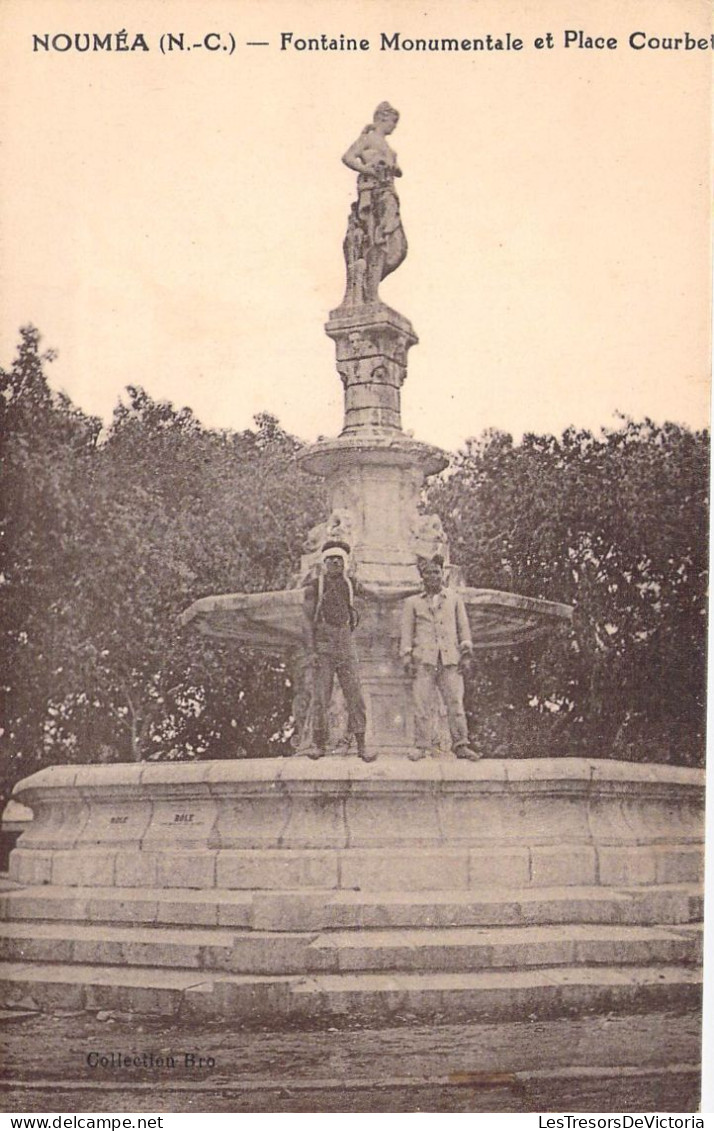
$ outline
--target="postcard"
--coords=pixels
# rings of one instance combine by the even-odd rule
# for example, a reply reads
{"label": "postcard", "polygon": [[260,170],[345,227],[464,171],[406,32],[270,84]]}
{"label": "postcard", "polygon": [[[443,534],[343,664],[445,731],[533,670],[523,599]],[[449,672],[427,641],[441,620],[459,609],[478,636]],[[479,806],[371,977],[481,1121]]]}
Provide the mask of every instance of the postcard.
{"label": "postcard", "polygon": [[10,1034],[3,1093],[12,1112],[141,1113],[148,1127],[172,1113],[658,1113],[659,1126],[702,1127],[701,1038],[711,317],[711,98],[714,27],[705,0],[386,0],[6,0],[0,11],[2,137],[0,351],[4,445],[2,613],[4,639],[2,1012]]}

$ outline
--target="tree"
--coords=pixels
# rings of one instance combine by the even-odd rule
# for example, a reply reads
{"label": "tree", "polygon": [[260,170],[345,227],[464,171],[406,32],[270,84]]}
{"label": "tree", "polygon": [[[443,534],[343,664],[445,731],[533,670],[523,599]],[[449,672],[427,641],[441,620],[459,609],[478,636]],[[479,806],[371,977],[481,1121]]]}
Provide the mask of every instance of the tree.
{"label": "tree", "polygon": [[76,516],[76,487],[96,445],[100,422],[74,410],[67,398],[50,392],[43,369],[53,358],[52,352],[40,353],[40,335],[33,326],[22,327],[18,354],[9,370],[0,370],[0,432],[2,436],[3,487],[0,520],[1,549],[0,620],[2,627],[2,686],[3,746],[31,764],[28,752],[41,759],[47,750],[56,696],[60,697],[67,673],[59,626],[63,619],[63,592],[76,567],[73,533]]}
{"label": "tree", "polygon": [[27,327],[11,370],[1,372],[4,478],[2,606],[6,783],[48,762],[159,757],[269,753],[288,739],[289,689],[283,662],[179,631],[177,617],[195,598],[213,593],[284,586],[300,550],[304,533],[321,515],[322,498],[320,484],[299,474],[295,457],[301,446],[269,414],[257,418],[256,429],[238,433],[205,430],[189,410],[153,401],[142,389],[130,388],[106,435],[100,436],[101,425],[49,390],[43,370],[53,355],[40,353],[38,331]]}
{"label": "tree", "polygon": [[[452,556],[464,566],[469,584],[572,603],[575,610],[572,633],[509,656],[486,657],[470,700],[475,724],[492,744],[510,742],[512,752],[572,753],[697,763],[703,759],[706,631],[708,434],[676,425],[623,419],[621,428],[593,433],[568,429],[562,437],[526,435],[519,446],[503,433],[489,432],[460,451],[449,474],[432,488],[429,504],[439,511],[450,539]],[[498,707],[498,689],[506,692]]]}
{"label": "tree", "polygon": [[[181,633],[177,617],[197,597],[218,593],[278,588],[286,584],[306,530],[319,513],[320,491],[300,476],[294,459],[301,446],[267,414],[257,419],[257,430],[238,434],[205,431],[188,410],[153,402],[141,389],[129,388],[129,403],[120,405],[96,463],[87,527],[89,531],[83,626],[86,684],[129,734],[131,754],[135,759],[161,752],[235,753],[237,745],[250,752],[269,752],[286,738],[288,687],[283,663],[232,647]],[[102,602],[102,588],[113,594],[111,603]],[[251,685],[261,687],[261,695],[246,695]]]}

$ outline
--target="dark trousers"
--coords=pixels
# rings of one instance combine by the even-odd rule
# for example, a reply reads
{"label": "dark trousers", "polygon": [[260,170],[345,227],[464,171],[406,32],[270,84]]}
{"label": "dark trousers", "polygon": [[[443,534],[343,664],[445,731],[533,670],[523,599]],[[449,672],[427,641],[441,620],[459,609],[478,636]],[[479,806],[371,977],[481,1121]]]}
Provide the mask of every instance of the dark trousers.
{"label": "dark trousers", "polygon": [[316,662],[313,693],[313,739],[319,745],[324,745],[328,737],[328,711],[336,675],[346,702],[349,732],[356,735],[363,735],[366,728],[366,710],[358,670],[357,659],[349,627],[338,627],[322,624],[317,628],[315,642]]}

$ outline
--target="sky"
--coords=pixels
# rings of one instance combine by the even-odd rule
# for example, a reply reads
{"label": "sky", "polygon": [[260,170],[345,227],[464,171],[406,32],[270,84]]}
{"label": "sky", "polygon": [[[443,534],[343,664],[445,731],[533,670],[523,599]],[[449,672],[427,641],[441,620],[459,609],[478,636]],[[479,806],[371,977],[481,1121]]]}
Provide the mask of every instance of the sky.
{"label": "sky", "polygon": [[[340,431],[343,393],[323,325],[345,291],[341,245],[356,178],[339,160],[385,98],[402,116],[391,140],[404,173],[398,187],[409,252],[405,263],[381,286],[381,298],[411,320],[418,335],[402,394],[403,422],[416,436],[451,450],[489,426],[519,434],[615,425],[615,412],[702,427],[709,417],[711,118],[712,51],[629,47],[633,31],[649,39],[712,35],[712,13],[707,0],[568,0],[442,0],[438,3],[333,0],[5,0],[0,7],[0,121],[4,149],[0,218],[0,364],[10,364],[21,325],[32,321],[58,355],[49,380],[86,411],[108,418],[127,384],[141,385],[155,398],[189,406],[210,427],[242,429],[264,410],[306,441]],[[520,37],[523,50],[438,52],[380,50],[380,35],[403,37]],[[149,51],[33,50],[32,35],[113,34],[125,29],[130,46],[141,32]],[[370,40],[368,52],[280,50],[282,31],[298,37],[343,35]],[[564,45],[565,30],[617,39],[617,49]],[[160,36],[183,31],[192,50],[161,54]],[[203,37],[218,33],[234,50],[208,51]],[[550,31],[554,47],[534,47]]]}

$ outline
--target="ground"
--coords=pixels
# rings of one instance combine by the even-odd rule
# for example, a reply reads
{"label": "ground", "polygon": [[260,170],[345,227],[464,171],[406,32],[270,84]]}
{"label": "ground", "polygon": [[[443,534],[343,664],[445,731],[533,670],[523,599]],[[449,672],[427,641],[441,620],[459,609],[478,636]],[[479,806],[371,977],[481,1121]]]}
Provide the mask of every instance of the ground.
{"label": "ground", "polygon": [[[699,1099],[700,1019],[684,1013],[664,1013],[486,1024],[405,1024],[381,1029],[357,1027],[325,1028],[307,1031],[241,1027],[230,1021],[193,1024],[112,1014],[5,1015],[2,1072],[3,1110],[28,1113],[197,1112],[590,1112],[697,1112]],[[175,1068],[91,1067],[86,1061],[92,1051],[102,1056],[174,1057]],[[203,1067],[190,1063],[190,1055],[216,1061]]]}

